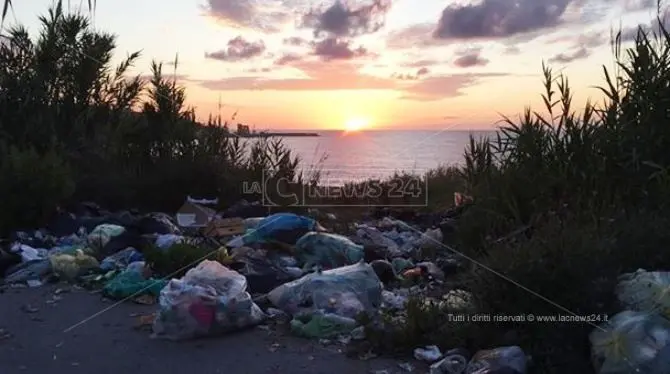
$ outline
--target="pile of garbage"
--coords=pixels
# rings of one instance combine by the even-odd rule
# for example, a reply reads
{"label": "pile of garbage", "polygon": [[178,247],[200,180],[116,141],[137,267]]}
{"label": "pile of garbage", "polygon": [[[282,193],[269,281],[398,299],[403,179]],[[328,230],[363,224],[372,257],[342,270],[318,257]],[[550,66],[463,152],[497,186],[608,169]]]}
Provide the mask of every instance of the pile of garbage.
{"label": "pile of garbage", "polygon": [[[255,217],[262,210],[258,204],[239,204],[220,214],[198,207],[195,200],[189,199],[184,210],[173,217],[163,213],[139,214],[135,212],[108,213],[93,204],[84,204],[78,214],[62,212],[48,228],[27,232],[17,232],[0,251],[0,272],[5,284],[38,287],[47,282],[62,280],[100,287],[106,297],[121,300],[152,296],[158,307],[153,324],[153,337],[176,340],[221,334],[257,325],[277,315],[290,317],[290,330],[298,336],[325,339],[360,333],[360,316],[374,316],[380,309],[403,309],[410,295],[420,293],[420,288],[443,283],[448,276],[462,267],[457,256],[442,246],[454,216],[423,217],[423,224],[409,223],[389,216],[371,217],[363,222],[352,224],[349,232],[332,233],[314,218],[287,212]],[[170,274],[155,274],[154,264],[147,258],[147,248],[168,252],[185,243],[207,249],[206,253],[215,255],[199,259],[180,277]],[[426,261],[427,255],[441,253],[434,262]],[[323,220],[337,219],[329,214]]]}

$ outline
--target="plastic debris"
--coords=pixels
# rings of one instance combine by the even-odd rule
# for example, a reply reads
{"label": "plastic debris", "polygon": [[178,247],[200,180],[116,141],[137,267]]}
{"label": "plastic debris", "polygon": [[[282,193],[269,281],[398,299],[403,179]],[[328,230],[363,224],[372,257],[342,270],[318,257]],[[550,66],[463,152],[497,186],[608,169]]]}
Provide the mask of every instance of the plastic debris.
{"label": "plastic debris", "polygon": [[297,259],[304,264],[304,268],[310,268],[314,266],[318,266],[326,268],[336,268],[342,266],[354,264],[363,259],[363,246],[356,244],[346,237],[335,234],[310,232],[301,237],[296,243],[295,250]]}
{"label": "plastic debris", "polygon": [[257,305],[252,301],[251,297],[247,291],[247,283],[245,277],[236,272],[225,267],[217,262],[205,260],[196,267],[188,271],[182,279],[172,279],[160,293],[159,303],[160,307],[153,325],[154,337],[175,340],[222,334],[243,328],[257,325],[266,317]]}
{"label": "plastic debris", "polygon": [[660,316],[643,312],[623,311],[611,318],[608,323],[599,328],[594,329],[589,338],[592,345],[592,354],[596,371],[600,374],[620,374],[638,372],[649,374],[658,374],[670,372],[670,363],[667,358],[670,351],[670,321]]}
{"label": "plastic debris", "polygon": [[636,272],[622,275],[619,280],[616,291],[618,298],[622,304],[632,310],[644,312],[652,312],[662,314],[667,318],[670,317],[670,272],[648,272],[639,268]]}
{"label": "plastic debris", "polygon": [[436,361],[440,359],[442,354],[438,346],[433,345],[422,348],[416,348],[414,351],[414,357],[418,360],[430,362]]}
{"label": "plastic debris", "polygon": [[476,353],[472,358],[466,369],[466,374],[484,374],[502,372],[506,370],[514,373],[522,374],[526,374],[527,368],[527,357],[521,348],[517,346],[511,346],[507,347],[501,347],[489,350],[483,350]]}
{"label": "plastic debris", "polygon": [[297,280],[281,285],[270,292],[267,297],[273,305],[291,315],[297,315],[315,312],[320,310],[355,319],[359,313],[373,311],[381,305],[382,299],[382,284],[369,264],[361,263],[321,272],[309,274]]}

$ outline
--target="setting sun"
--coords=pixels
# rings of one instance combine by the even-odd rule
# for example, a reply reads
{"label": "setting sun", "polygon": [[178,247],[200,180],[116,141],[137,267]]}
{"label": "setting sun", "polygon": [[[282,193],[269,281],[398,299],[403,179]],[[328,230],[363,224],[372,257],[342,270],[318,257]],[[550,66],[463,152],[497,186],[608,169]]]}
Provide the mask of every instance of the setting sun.
{"label": "setting sun", "polygon": [[344,127],[345,131],[350,132],[355,131],[359,131],[369,126],[370,121],[366,118],[356,117],[358,118],[352,118],[346,121]]}

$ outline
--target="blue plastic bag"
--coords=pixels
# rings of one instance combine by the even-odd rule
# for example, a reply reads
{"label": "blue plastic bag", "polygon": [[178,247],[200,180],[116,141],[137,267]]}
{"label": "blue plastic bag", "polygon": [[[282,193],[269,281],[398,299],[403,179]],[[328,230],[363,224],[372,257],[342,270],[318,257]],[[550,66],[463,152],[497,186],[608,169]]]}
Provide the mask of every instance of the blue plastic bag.
{"label": "blue plastic bag", "polygon": [[290,213],[276,213],[261,220],[253,231],[245,235],[243,241],[245,245],[250,245],[256,243],[260,243],[276,241],[289,244],[293,244],[306,233],[317,229],[317,222],[311,218]]}

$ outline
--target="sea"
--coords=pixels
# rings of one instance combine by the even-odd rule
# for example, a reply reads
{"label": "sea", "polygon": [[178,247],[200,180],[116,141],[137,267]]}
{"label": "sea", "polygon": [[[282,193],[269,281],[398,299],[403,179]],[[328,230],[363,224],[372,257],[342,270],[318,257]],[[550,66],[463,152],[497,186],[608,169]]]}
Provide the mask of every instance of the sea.
{"label": "sea", "polygon": [[495,135],[495,131],[394,130],[390,131],[369,131],[348,132],[338,131],[315,131],[319,137],[282,137],[283,141],[300,159],[300,167],[305,176],[317,170],[321,171],[321,180],[326,184],[338,185],[344,182],[354,182],[372,178],[385,179],[397,172],[408,172],[420,174],[441,166],[455,166],[462,165],[464,161],[464,152],[471,135],[477,138]]}

